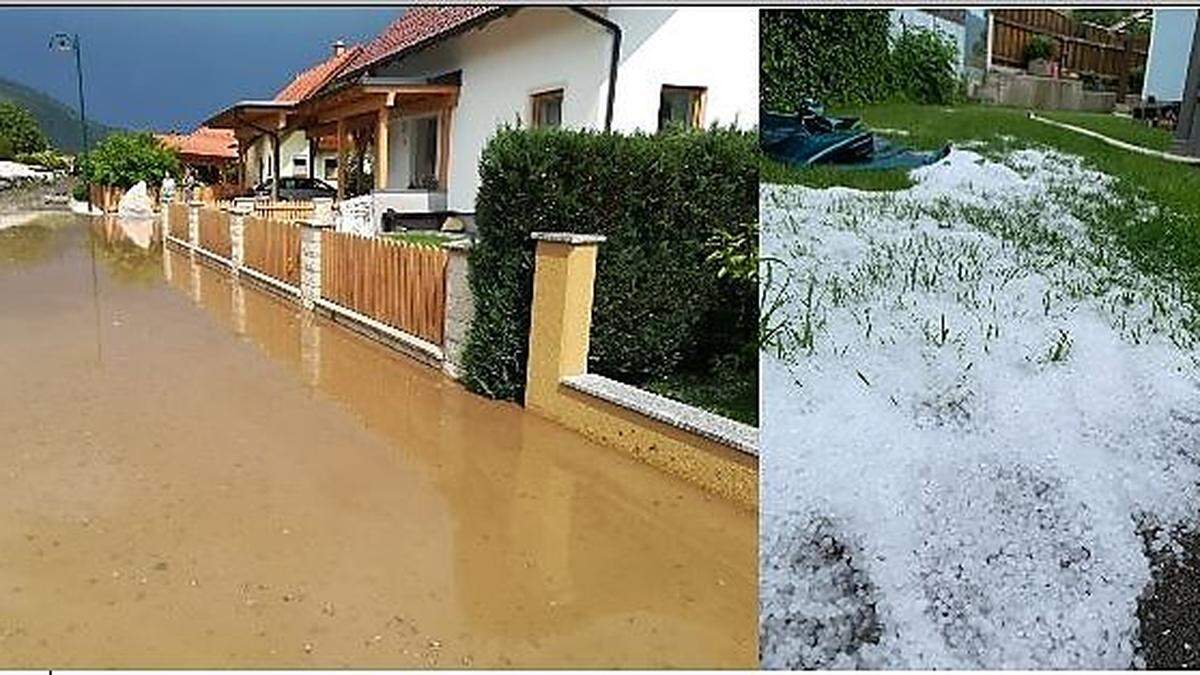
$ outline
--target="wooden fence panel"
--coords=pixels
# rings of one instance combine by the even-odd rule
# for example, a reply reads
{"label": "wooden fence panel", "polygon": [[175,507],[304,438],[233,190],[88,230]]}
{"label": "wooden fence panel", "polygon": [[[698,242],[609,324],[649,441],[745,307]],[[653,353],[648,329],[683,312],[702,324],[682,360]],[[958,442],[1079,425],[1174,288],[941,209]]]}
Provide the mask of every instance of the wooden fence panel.
{"label": "wooden fence panel", "polygon": [[168,210],[168,222],[169,234],[178,240],[189,241],[188,206],[182,203],[172,203],[167,206]]}
{"label": "wooden fence panel", "polygon": [[299,220],[311,218],[315,208],[312,202],[282,202],[256,202],[254,206],[254,215],[264,219],[290,223]]}
{"label": "wooden fence panel", "polygon": [[322,295],[325,299],[435,344],[442,345],[444,324],[446,253],[439,248],[412,245],[378,238],[368,238],[350,234],[327,231],[322,234]]}
{"label": "wooden fence panel", "polygon": [[232,258],[232,245],[229,230],[230,224],[228,215],[220,210],[208,208],[202,208],[199,212],[199,242],[201,247],[228,260]]}
{"label": "wooden fence panel", "polygon": [[244,248],[245,264],[252,269],[294,286],[300,286],[300,229],[297,225],[255,217],[246,217],[244,229]]}
{"label": "wooden fence panel", "polygon": [[1098,26],[1075,21],[1068,15],[1056,9],[1009,9],[990,11],[993,17],[992,58],[996,64],[1023,68],[1025,48],[1035,35],[1041,35],[1052,39],[1059,45],[1062,65],[1065,69],[1079,73],[1118,79],[1133,70],[1144,69],[1148,53],[1148,39],[1144,36],[1131,36],[1126,56],[1125,32],[1110,31]]}

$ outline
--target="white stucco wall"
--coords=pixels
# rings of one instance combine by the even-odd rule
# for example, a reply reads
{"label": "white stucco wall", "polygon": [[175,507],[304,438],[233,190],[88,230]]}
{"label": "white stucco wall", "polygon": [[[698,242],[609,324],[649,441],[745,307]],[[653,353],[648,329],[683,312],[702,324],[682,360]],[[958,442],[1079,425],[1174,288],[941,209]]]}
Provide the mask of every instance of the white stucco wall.
{"label": "white stucco wall", "polygon": [[1159,101],[1178,101],[1182,99],[1185,78],[1196,21],[1196,9],[1192,8],[1153,9],[1153,22],[1142,95],[1144,99],[1153,96]]}
{"label": "white stucco wall", "polygon": [[[704,124],[736,124],[746,130],[758,124],[759,72],[759,29],[757,8],[700,7],[680,8],[638,8],[612,7],[606,17],[621,25],[623,30],[622,59],[618,73],[613,128],[618,131],[657,130],[661,87],[667,85],[706,87]],[[601,90],[606,93],[606,77]]]}
{"label": "white stucco wall", "polygon": [[[503,124],[529,124],[531,94],[561,87],[564,91],[562,116],[564,128],[603,128],[611,38],[607,30],[565,8],[529,7],[379,70],[378,76],[429,77],[462,70],[460,96],[452,118],[447,209],[472,214],[478,187],[478,160],[490,136]],[[614,130],[656,130],[660,91],[663,83],[708,87],[705,123],[734,123],[749,129],[757,124],[758,74],[758,10],[692,7],[675,9],[612,8],[605,15],[622,26],[624,37],[614,114]]]}

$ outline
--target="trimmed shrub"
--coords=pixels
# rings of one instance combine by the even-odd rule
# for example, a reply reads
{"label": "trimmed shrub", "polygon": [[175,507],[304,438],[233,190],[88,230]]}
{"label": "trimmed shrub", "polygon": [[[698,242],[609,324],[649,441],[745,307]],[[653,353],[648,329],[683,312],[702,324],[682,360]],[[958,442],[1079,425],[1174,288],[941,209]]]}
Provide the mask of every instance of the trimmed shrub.
{"label": "trimmed shrub", "polygon": [[762,10],[760,21],[761,97],[764,110],[792,112],[803,99],[811,98],[833,106],[865,104],[885,99],[892,93],[889,75],[889,12],[885,10],[776,10]]}
{"label": "trimmed shrub", "polygon": [[813,99],[832,107],[858,106],[898,99],[919,103],[944,104],[960,99],[961,88],[956,67],[958,59],[957,47],[938,32],[924,27],[904,25],[894,34],[888,10],[805,10],[766,10],[761,13],[761,96],[764,109],[779,112],[793,112],[804,99]]}
{"label": "trimmed shrub", "polygon": [[956,69],[958,54],[956,45],[939,32],[925,27],[915,26],[904,26],[893,42],[891,53],[892,89],[896,96],[912,102],[928,104],[946,104],[953,103],[960,99],[960,81]]}
{"label": "trimmed shrub", "polygon": [[0,104],[0,136],[8,139],[12,145],[11,153],[33,153],[42,151],[48,148],[48,141],[37,121],[28,111],[12,102],[3,100]]}
{"label": "trimmed shrub", "polygon": [[81,174],[89,184],[112,186],[128,189],[140,181],[145,181],[148,187],[158,186],[167,175],[179,178],[181,174],[181,164],[175,151],[165,146],[150,132],[114,133],[104,138],[86,156],[81,157],[78,164]]}
{"label": "trimmed shrub", "polygon": [[464,383],[472,390],[492,397],[520,400],[524,389],[535,247],[529,236],[533,230],[604,234],[607,238],[599,253],[588,369],[636,385],[755,343],[757,330],[757,292],[752,279],[722,271],[722,256],[713,256],[713,241],[744,232],[746,223],[757,223],[758,184],[756,134],[725,129],[650,135],[624,135],[564,130],[517,130],[501,129],[482,153],[476,217],[479,238],[470,255],[470,283],[477,310],[464,353]]}

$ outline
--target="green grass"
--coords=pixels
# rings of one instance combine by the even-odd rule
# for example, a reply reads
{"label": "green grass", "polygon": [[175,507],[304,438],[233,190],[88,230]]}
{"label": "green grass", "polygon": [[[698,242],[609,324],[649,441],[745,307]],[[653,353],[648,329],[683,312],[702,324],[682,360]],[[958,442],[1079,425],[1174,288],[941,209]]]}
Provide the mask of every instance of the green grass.
{"label": "green grass", "polygon": [[446,242],[451,240],[452,237],[436,232],[428,231],[409,231],[411,232],[389,233],[384,233],[382,237],[414,245],[432,247],[439,247]]}
{"label": "green grass", "polygon": [[898,169],[882,170],[852,170],[827,166],[799,168],[764,158],[760,171],[761,181],[765,183],[784,184],[797,184],[820,189],[836,186],[841,186],[870,191],[890,191],[903,189],[912,186],[907,170]]}
{"label": "green grass", "polygon": [[[936,149],[948,144],[970,143],[973,150],[993,156],[1004,151],[1027,147],[1044,147],[1083,157],[1092,167],[1119,179],[1115,190],[1119,198],[1091,209],[1088,218],[1089,225],[1105,229],[1124,247],[1132,261],[1144,271],[1179,280],[1200,307],[1200,169],[1112,147],[1096,139],[1029,119],[1025,110],[972,104],[954,107],[888,104],[840,110],[835,114],[861,117],[869,127],[907,130],[910,135],[896,139],[916,149]],[[1082,113],[1052,113],[1047,116],[1152,147],[1168,142],[1162,131],[1138,128],[1134,122],[1106,115]],[[859,187],[867,179],[881,186],[897,178],[885,176],[863,179],[862,171],[829,169],[819,173],[793,169],[794,182],[821,187],[835,184]],[[1139,198],[1159,205],[1161,211],[1148,220],[1135,220],[1131,215]],[[787,173],[764,171],[764,182]]]}
{"label": "green grass", "polygon": [[1162,151],[1169,151],[1172,143],[1172,134],[1165,129],[1152,127],[1131,118],[1109,114],[1057,111],[1038,112],[1039,116],[1080,127],[1103,134],[1107,136],[1146,148]]}
{"label": "green grass", "polygon": [[718,366],[704,372],[689,372],[675,373],[663,379],[646,384],[647,390],[756,427],[758,423],[758,383],[757,360],[745,367],[727,368]]}

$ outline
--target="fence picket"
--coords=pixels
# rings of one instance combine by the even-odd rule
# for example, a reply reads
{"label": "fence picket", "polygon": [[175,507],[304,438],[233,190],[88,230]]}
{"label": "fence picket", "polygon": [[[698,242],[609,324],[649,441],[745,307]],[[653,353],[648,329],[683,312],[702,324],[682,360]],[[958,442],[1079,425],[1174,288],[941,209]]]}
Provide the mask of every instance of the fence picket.
{"label": "fence picket", "polygon": [[441,313],[444,307],[446,254],[441,250],[349,234],[326,231],[323,235],[322,298],[436,344],[441,344],[443,336]]}

